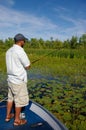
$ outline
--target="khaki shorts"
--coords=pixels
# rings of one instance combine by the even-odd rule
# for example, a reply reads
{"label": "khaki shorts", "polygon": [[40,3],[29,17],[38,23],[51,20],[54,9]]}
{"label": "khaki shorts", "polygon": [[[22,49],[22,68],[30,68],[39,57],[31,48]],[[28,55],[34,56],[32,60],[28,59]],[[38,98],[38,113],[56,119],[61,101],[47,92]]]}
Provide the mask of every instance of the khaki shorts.
{"label": "khaki shorts", "polygon": [[8,101],[14,101],[15,102],[15,106],[18,107],[22,107],[28,105],[29,99],[27,88],[27,84],[26,83],[14,84],[10,82],[8,82]]}

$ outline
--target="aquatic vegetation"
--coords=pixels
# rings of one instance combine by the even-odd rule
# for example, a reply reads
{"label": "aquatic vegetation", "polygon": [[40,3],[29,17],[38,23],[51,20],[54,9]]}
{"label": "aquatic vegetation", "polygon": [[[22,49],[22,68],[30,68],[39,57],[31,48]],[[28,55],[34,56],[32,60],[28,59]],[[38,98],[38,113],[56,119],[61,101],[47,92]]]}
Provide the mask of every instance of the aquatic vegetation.
{"label": "aquatic vegetation", "polygon": [[[58,118],[71,130],[85,130],[86,126],[86,78],[86,57],[84,51],[78,50],[73,50],[71,51],[66,49],[60,50],[59,51],[50,49],[29,49],[25,48],[31,61],[32,62],[38,60],[37,62],[32,63],[31,68],[28,72],[28,88],[30,99],[34,100],[42,105],[50,111]],[[5,56],[5,52],[4,52],[0,54],[0,99],[1,99],[7,95],[7,88],[6,75]],[[47,54],[50,53],[50,55]]]}

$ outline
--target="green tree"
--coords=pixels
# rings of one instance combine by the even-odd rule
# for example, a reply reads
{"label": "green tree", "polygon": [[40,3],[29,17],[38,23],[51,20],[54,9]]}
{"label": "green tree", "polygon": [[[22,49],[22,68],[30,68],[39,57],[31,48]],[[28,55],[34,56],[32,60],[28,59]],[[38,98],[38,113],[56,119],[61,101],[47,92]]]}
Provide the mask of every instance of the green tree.
{"label": "green tree", "polygon": [[69,48],[70,43],[69,39],[65,40],[63,43],[63,47],[65,48]]}
{"label": "green tree", "polygon": [[45,43],[46,48],[49,48],[47,49],[51,48],[51,45],[49,40],[46,40]]}
{"label": "green tree", "polygon": [[82,46],[83,45],[84,48],[86,48],[86,34],[84,34],[79,38],[79,42]]}
{"label": "green tree", "polygon": [[9,38],[5,40],[5,44],[8,48],[12,46],[14,42],[15,41],[11,38]]}
{"label": "green tree", "polygon": [[58,49],[62,47],[63,45],[63,44],[60,40],[56,39],[57,40],[53,41],[53,49]]}
{"label": "green tree", "polygon": [[0,40],[0,46],[4,43],[3,40]]}
{"label": "green tree", "polygon": [[39,44],[40,48],[45,48],[45,43],[43,39],[41,37],[39,40]]}
{"label": "green tree", "polygon": [[35,38],[31,38],[30,45],[31,48],[39,48],[38,40]]}
{"label": "green tree", "polygon": [[2,52],[5,47],[4,44],[3,40],[0,40],[0,52]]}
{"label": "green tree", "polygon": [[75,49],[77,47],[77,43],[78,39],[76,36],[72,36],[71,40],[70,41],[70,47],[71,49]]}

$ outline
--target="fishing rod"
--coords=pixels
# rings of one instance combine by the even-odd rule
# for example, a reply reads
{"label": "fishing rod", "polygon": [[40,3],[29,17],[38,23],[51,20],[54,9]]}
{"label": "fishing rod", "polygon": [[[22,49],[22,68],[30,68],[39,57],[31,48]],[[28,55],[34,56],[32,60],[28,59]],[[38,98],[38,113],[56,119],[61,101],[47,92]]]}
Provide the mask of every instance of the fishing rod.
{"label": "fishing rod", "polygon": [[55,52],[54,50],[53,52],[51,52],[43,56],[42,57],[35,60],[31,62],[33,64],[37,62],[47,56]]}
{"label": "fishing rod", "polygon": [[[57,51],[57,49],[53,51],[43,56],[42,57],[35,60],[31,62],[33,64],[39,61],[45,57],[46,57],[51,54],[52,54]],[[63,47],[59,48],[58,49],[59,50],[65,48]]]}

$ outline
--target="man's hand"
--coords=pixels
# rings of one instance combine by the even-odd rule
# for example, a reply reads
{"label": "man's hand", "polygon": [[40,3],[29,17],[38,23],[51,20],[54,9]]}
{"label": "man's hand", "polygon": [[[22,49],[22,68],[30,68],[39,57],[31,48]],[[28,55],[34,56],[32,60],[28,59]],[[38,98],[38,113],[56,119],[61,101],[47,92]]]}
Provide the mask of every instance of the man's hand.
{"label": "man's hand", "polygon": [[24,68],[27,70],[30,69],[31,66],[30,65]]}

